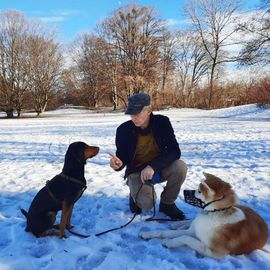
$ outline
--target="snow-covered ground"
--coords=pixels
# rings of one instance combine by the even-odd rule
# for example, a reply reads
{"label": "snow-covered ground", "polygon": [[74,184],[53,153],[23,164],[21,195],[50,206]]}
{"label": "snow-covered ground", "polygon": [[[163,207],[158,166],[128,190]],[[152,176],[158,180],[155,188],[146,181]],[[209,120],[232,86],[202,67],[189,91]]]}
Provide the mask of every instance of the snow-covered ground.
{"label": "snow-covered ground", "polygon": [[[123,172],[114,172],[109,166],[109,156],[106,152],[115,150],[114,141],[115,131],[118,125],[130,118],[122,113],[97,113],[74,110],[60,110],[47,113],[47,118],[0,119],[0,248],[0,269],[28,270],[37,269],[66,269],[97,269],[101,270],[148,269],[198,269],[202,270],[217,269],[227,270],[236,269],[270,269],[270,239],[264,250],[258,250],[249,255],[228,256],[221,260],[204,257],[187,248],[167,249],[162,246],[159,240],[142,241],[137,234],[142,230],[167,229],[170,223],[145,222],[144,220],[153,213],[150,211],[139,216],[126,228],[98,237],[81,238],[68,234],[68,238],[64,240],[52,237],[38,239],[25,232],[25,220],[20,212],[19,207],[27,209],[37,191],[51,178],[61,172],[65,151],[70,143],[78,140],[101,147],[100,153],[88,162],[85,169],[88,188],[75,206],[72,222],[75,226],[74,230],[87,234],[93,234],[125,224],[132,216],[128,208],[128,189],[123,178]],[[182,152],[182,158],[188,165],[189,170],[183,188],[194,189],[203,177],[202,171],[212,173],[231,183],[237,192],[241,203],[249,205],[262,215],[270,228],[270,109],[262,110],[253,105],[247,105],[228,109],[209,111],[189,109],[174,109],[158,112],[170,117],[178,141]],[[176,204],[192,219],[199,210],[184,203],[182,190]],[[162,185],[156,185],[157,195],[162,191]]]}

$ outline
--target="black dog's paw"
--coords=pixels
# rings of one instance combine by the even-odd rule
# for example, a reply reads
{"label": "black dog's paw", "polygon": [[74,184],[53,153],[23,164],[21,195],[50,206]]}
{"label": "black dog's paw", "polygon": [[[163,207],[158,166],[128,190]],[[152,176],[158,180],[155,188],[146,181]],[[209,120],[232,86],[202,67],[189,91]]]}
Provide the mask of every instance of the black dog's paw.
{"label": "black dog's paw", "polygon": [[60,230],[60,224],[56,224],[52,226],[53,229]]}

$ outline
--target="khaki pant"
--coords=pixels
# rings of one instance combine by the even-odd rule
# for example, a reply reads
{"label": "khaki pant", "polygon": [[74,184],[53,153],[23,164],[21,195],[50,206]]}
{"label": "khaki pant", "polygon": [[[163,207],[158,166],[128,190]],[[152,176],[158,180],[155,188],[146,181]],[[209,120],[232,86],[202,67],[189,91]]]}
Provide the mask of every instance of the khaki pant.
{"label": "khaki pant", "polygon": [[[160,199],[162,203],[169,204],[173,204],[177,198],[179,194],[181,186],[186,178],[187,168],[186,164],[181,160],[176,160],[168,167],[162,170],[161,174],[161,178],[160,182],[167,182],[162,193]],[[140,178],[140,173],[133,173],[128,176],[127,181],[130,191],[130,193],[133,199],[140,208],[144,210],[150,210],[153,206],[153,190],[152,186],[146,183],[141,187],[142,182]],[[154,202],[156,202],[156,194],[154,190]]]}

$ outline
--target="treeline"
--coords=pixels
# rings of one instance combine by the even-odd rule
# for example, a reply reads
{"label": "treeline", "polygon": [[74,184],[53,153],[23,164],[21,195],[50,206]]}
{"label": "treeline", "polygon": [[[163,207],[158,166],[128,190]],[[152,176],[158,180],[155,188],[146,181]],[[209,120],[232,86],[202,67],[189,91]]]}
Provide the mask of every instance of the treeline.
{"label": "treeline", "polygon": [[[270,78],[269,73],[262,74],[270,64],[270,0],[264,0],[256,15],[246,20],[236,16],[240,11],[239,2],[234,0],[190,0],[184,7],[186,18],[190,23],[186,28],[172,31],[158,15],[154,7],[131,4],[121,7],[101,22],[94,33],[86,33],[77,37],[67,49],[57,42],[55,34],[47,29],[39,22],[28,19],[19,11],[10,10],[0,13],[0,111],[5,111],[8,117],[21,116],[22,112],[28,110],[34,111],[39,115],[47,109],[52,109],[64,104],[70,104],[96,108],[103,106],[111,106],[115,109],[125,107],[128,96],[141,91],[148,92],[153,98],[155,110],[167,106],[193,107],[209,109],[256,102],[261,104],[270,103]],[[245,80],[236,82],[232,79],[224,79],[227,70],[234,64],[260,67],[261,71],[256,80],[248,80],[249,74]]]}

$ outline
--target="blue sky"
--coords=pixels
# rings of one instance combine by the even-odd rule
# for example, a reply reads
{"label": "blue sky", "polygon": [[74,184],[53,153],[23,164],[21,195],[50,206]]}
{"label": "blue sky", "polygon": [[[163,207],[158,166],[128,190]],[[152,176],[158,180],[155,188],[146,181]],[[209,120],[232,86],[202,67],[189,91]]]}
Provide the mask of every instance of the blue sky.
{"label": "blue sky", "polygon": [[[133,2],[143,5],[153,5],[159,13],[162,19],[170,20],[171,24],[183,21],[182,7],[185,0],[139,0],[135,1],[119,0],[40,0],[0,0],[0,11],[2,12],[8,9],[15,9],[21,11],[29,18],[36,18],[44,21],[47,25],[58,29],[59,39],[63,42],[69,42],[73,40],[78,33],[93,30],[98,22],[99,22],[104,18],[111,14],[112,11],[128,3]],[[244,9],[251,9],[255,7],[259,4],[259,0],[244,0]]]}

